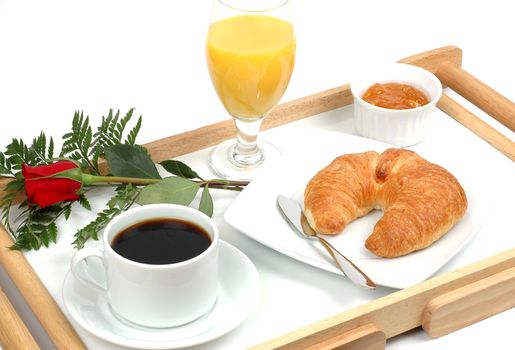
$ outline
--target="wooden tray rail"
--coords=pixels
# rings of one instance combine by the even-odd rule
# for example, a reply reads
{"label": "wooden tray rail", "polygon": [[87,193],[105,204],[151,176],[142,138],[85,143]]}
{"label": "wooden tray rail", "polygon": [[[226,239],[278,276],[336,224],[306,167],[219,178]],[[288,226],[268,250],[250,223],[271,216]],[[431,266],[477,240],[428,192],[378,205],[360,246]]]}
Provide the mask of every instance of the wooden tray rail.
{"label": "wooden tray rail", "polygon": [[[507,251],[455,271],[432,278],[418,285],[402,290],[292,332],[283,336],[256,346],[252,350],[276,349],[285,350],[294,350],[314,348],[319,344],[325,342],[324,349],[338,349],[337,342],[342,342],[347,336],[355,341],[355,328],[370,324],[369,331],[362,335],[370,340],[370,336],[376,334],[378,329],[387,339],[422,325],[430,336],[437,337],[461,328],[474,322],[515,306],[515,276],[512,271],[515,266],[515,248]],[[385,348],[379,336],[374,336],[374,349]],[[504,301],[496,308],[490,309],[493,300],[499,301],[499,296],[505,296]],[[331,339],[335,339],[335,344],[331,344]],[[501,281],[497,281],[500,275]]]}
{"label": "wooden tray rail", "polygon": [[4,268],[16,286],[54,344],[57,349],[67,350],[86,349],[84,344],[71,325],[57,304],[34,271],[22,252],[9,249],[13,242],[11,236],[4,228],[0,226],[0,263]]}
{"label": "wooden tray rail", "polygon": [[0,289],[0,348],[7,349],[31,349],[36,350],[40,349],[38,345],[16,312],[16,311],[9,301],[2,289]]}
{"label": "wooden tray rail", "polygon": [[[255,347],[254,349],[280,348],[285,349],[383,349],[386,339],[421,325],[430,335],[439,336],[496,313],[514,306],[514,286],[515,248],[457,271],[433,278],[423,283],[376,300],[361,307],[354,309]],[[0,262],[7,272],[58,349],[85,349],[84,345],[79,337],[21,252],[8,249],[13,243],[11,236],[0,227]],[[441,81],[512,130],[515,130],[515,104],[461,69],[462,51],[455,46],[448,46],[405,58],[401,62],[419,66],[435,73]],[[272,110],[262,124],[262,129],[268,129],[348,105],[353,102],[349,84],[282,104]],[[156,162],[172,158],[212,146],[235,135],[235,128],[231,119],[191,131],[165,138],[145,145]],[[445,112],[511,159],[515,161],[515,143],[494,129],[445,94],[437,105]],[[490,304],[493,296],[508,296],[492,311],[485,311]],[[0,194],[8,181],[2,180],[0,186]],[[448,320],[463,320],[454,322]]]}

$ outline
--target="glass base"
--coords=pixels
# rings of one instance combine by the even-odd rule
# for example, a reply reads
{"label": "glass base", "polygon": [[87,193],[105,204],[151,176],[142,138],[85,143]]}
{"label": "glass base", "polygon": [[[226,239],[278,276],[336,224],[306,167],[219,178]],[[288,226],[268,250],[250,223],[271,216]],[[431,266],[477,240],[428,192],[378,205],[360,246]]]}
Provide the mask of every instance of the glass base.
{"label": "glass base", "polygon": [[277,165],[282,157],[282,153],[274,145],[262,140],[258,140],[258,145],[259,153],[248,155],[235,154],[234,149],[237,140],[232,139],[224,142],[213,148],[209,157],[209,166],[218,176],[224,179],[233,180],[251,181],[262,169]]}

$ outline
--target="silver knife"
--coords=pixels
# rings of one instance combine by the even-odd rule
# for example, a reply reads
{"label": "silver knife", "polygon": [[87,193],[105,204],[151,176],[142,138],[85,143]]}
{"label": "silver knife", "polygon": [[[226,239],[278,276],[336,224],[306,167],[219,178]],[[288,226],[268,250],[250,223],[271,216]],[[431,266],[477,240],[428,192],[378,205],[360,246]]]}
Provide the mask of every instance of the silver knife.
{"label": "silver knife", "polygon": [[289,223],[301,237],[318,240],[325,248],[333,259],[338,268],[354,283],[367,288],[375,288],[376,286],[374,282],[352,262],[342,254],[326,240],[316,234],[307,221],[305,216],[299,203],[283,195],[279,195],[277,198],[277,203],[280,210]]}

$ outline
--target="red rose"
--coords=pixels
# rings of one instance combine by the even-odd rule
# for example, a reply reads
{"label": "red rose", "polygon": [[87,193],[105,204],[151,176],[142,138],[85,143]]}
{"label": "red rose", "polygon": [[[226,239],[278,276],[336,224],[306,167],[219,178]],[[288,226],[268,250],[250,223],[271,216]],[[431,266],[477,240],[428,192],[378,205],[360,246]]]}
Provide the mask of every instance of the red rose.
{"label": "red rose", "polygon": [[49,177],[50,176],[70,169],[79,168],[76,164],[70,161],[59,161],[52,164],[32,167],[25,164],[22,165],[22,171],[25,181],[25,188],[28,200],[30,204],[35,204],[42,208],[63,201],[73,201],[79,199],[78,191],[81,187],[81,182],[67,178]]}

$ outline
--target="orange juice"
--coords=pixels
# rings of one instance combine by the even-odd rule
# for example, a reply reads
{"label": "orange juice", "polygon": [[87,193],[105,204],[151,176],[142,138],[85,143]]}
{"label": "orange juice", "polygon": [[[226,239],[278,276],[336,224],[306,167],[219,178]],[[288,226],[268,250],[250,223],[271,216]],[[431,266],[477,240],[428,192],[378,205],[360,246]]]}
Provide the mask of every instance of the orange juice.
{"label": "orange juice", "polygon": [[292,25],[286,21],[267,15],[239,15],[214,22],[209,28],[207,40],[207,62],[212,81],[219,97],[227,110],[233,116],[243,118],[257,118],[262,116],[277,104],[286,89],[293,70],[296,44]]}

